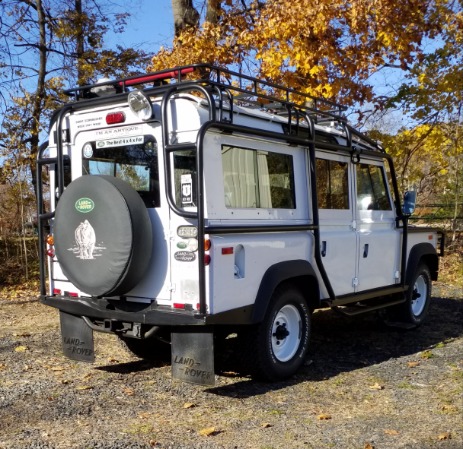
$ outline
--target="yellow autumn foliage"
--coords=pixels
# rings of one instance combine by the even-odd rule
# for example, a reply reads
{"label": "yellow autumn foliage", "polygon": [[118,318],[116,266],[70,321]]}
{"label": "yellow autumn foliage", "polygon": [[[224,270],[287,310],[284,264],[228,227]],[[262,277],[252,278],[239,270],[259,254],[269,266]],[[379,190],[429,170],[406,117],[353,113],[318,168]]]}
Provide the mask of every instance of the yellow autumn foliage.
{"label": "yellow autumn foliage", "polygon": [[179,65],[203,62],[234,66],[247,73],[275,82],[283,82],[290,87],[315,95],[340,100],[345,104],[363,103],[372,99],[372,88],[367,81],[370,75],[387,64],[405,68],[419,57],[423,38],[436,34],[443,25],[439,8],[446,7],[447,0],[432,1],[410,0],[401,3],[394,0],[294,0],[268,0],[264,2],[230,0],[222,3],[222,17],[218,24],[204,23],[197,27],[190,27],[175,39],[172,48],[163,48],[153,57],[150,69],[154,71]]}

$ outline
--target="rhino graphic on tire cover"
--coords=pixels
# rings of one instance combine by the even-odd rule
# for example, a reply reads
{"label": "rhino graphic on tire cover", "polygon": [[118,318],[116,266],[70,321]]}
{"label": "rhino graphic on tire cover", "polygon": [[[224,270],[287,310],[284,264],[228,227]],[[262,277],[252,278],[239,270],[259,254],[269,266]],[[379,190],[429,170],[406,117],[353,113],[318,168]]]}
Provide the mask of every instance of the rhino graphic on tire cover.
{"label": "rhino graphic on tire cover", "polygon": [[95,247],[96,238],[95,236],[95,232],[88,220],[83,221],[85,222],[81,222],[75,231],[75,239],[79,250],[79,254],[77,257],[81,259],[94,259],[93,254]]}

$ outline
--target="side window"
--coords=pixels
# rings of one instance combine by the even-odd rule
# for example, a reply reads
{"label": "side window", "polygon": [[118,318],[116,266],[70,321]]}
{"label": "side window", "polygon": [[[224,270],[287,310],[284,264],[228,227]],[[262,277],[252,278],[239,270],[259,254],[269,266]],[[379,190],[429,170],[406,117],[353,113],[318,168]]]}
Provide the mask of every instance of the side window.
{"label": "side window", "polygon": [[348,166],[347,162],[343,162],[321,159],[316,159],[317,196],[319,209],[349,209],[349,195],[348,172]]}
{"label": "side window", "polygon": [[177,207],[182,208],[191,207],[195,207],[197,203],[196,178],[197,178],[196,161],[196,153],[191,150],[180,150],[173,153],[174,176],[175,190],[175,200]]}
{"label": "side window", "polygon": [[375,165],[359,164],[357,167],[357,206],[359,210],[392,210],[392,209],[386,185],[386,180],[384,172],[381,167]]}
{"label": "side window", "polygon": [[273,208],[292,209],[296,208],[295,197],[293,163],[293,156],[257,150],[253,150],[223,145],[222,150],[222,159],[225,199],[226,208]]}

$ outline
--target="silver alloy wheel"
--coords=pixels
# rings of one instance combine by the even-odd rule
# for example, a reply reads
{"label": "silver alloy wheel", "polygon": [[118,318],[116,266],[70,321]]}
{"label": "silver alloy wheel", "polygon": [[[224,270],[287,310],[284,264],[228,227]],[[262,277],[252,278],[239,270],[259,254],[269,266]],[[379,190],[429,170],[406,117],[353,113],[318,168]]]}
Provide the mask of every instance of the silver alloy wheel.
{"label": "silver alloy wheel", "polygon": [[287,304],[280,309],[276,315],[272,327],[272,349],[276,359],[280,362],[286,362],[294,356],[300,347],[302,320],[299,310],[293,305]]}
{"label": "silver alloy wheel", "polygon": [[413,315],[416,317],[420,316],[424,309],[426,305],[428,293],[428,286],[425,277],[421,274],[416,280],[413,288],[411,306]]}

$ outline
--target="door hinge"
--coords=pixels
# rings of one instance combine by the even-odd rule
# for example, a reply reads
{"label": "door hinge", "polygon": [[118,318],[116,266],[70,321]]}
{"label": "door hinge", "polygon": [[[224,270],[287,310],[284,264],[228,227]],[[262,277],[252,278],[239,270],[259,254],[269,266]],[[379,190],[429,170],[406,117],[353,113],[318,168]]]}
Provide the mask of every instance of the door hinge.
{"label": "door hinge", "polygon": [[353,287],[357,287],[359,285],[359,281],[357,277],[354,277],[352,281],[352,283]]}
{"label": "door hinge", "polygon": [[357,224],[356,220],[353,220],[351,224],[351,226],[352,230],[356,230],[357,228]]}

